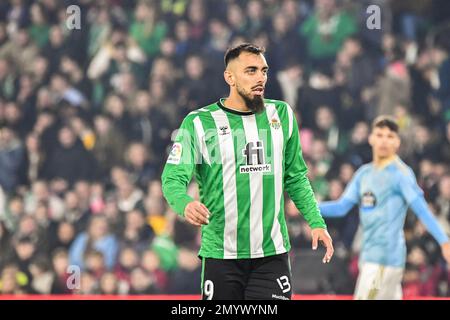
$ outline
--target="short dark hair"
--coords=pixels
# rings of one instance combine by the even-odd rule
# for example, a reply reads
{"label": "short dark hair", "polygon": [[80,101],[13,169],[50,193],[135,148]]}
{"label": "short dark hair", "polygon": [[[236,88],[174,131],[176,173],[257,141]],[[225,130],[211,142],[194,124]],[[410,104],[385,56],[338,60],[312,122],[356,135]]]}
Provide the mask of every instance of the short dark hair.
{"label": "short dark hair", "polygon": [[375,118],[372,124],[372,130],[376,128],[382,128],[386,127],[390,129],[392,131],[398,133],[399,131],[399,127],[395,119],[390,116],[382,115]]}
{"label": "short dark hair", "polygon": [[242,43],[242,44],[229,48],[226,52],[224,58],[225,67],[227,67],[230,61],[235,59],[239,57],[239,55],[243,52],[247,52],[255,54],[262,54],[265,52],[265,48],[249,43]]}

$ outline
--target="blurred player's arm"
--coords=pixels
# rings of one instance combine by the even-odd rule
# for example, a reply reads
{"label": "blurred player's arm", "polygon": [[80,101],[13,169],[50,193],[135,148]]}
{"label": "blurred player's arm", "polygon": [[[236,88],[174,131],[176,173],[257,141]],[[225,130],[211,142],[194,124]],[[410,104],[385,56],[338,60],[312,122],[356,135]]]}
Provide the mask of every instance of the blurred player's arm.
{"label": "blurred player's arm", "polygon": [[341,197],[335,201],[326,201],[319,204],[319,208],[322,215],[324,217],[336,218],[345,216],[359,201],[358,188],[360,177],[361,172],[362,171],[358,170],[350,181]]}
{"label": "blurred player's arm", "polygon": [[317,248],[318,240],[322,241],[327,250],[323,260],[324,263],[330,261],[334,251],[332,244],[332,240],[326,229],[326,225],[320,213],[310,182],[307,177],[307,167],[302,155],[297,121],[292,113],[292,120],[291,125],[292,131],[286,146],[285,157],[285,164],[284,183],[285,189],[296,206],[302,214],[312,230],[312,246],[314,250]]}
{"label": "blurred player's arm", "polygon": [[198,226],[209,223],[208,219],[209,215],[209,211],[204,205],[187,194],[187,187],[192,178],[195,168],[197,153],[194,128],[192,120],[188,115],[184,120],[178,132],[164,168],[162,175],[162,186],[163,194],[171,208],[179,215],[186,218],[189,223]]}
{"label": "blurred player's arm", "polygon": [[412,210],[427,229],[428,231],[440,245],[442,250],[443,255],[448,264],[450,262],[450,241],[434,215],[430,210],[424,198],[422,189],[417,184],[416,180],[403,174],[399,174],[398,185],[400,191]]}

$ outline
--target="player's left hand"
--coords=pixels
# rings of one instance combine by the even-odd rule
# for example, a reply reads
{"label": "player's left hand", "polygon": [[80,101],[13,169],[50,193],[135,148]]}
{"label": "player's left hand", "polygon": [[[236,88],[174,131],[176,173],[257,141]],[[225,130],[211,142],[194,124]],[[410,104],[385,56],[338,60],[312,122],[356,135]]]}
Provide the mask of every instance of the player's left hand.
{"label": "player's left hand", "polygon": [[450,242],[446,242],[441,245],[442,254],[448,265],[450,265]]}
{"label": "player's left hand", "polygon": [[326,248],[326,252],[324,257],[322,261],[324,263],[329,263],[333,255],[334,251],[334,249],[332,243],[332,239],[327,230],[322,228],[314,228],[316,229],[312,229],[312,250],[316,250],[318,246],[318,242],[321,241]]}

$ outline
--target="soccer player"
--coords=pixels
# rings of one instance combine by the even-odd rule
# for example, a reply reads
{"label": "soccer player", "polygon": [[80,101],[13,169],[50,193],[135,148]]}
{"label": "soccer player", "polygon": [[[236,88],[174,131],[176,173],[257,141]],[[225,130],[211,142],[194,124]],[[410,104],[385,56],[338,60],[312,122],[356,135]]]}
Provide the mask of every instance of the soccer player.
{"label": "soccer player", "polygon": [[[268,72],[268,68],[263,49],[251,44],[242,44],[226,51],[224,78],[230,88],[229,96],[188,114],[181,125],[162,174],[163,193],[172,209],[194,226],[201,226],[202,240],[199,255],[202,259],[202,299],[291,299],[291,275],[288,253],[290,246],[284,213],[284,190],[286,190],[312,229],[312,245],[315,250],[320,240],[327,249],[322,262],[329,262],[333,254],[332,242],[320,213],[307,176],[307,169],[302,155],[297,122],[290,106],[281,101],[264,99],[264,93]],[[186,194],[186,189],[194,174],[199,187],[200,201],[196,201]]]}
{"label": "soccer player", "polygon": [[373,153],[373,161],[359,168],[338,201],[324,202],[318,205],[324,217],[342,217],[355,205],[359,205],[359,214],[363,232],[363,238],[359,261],[360,270],[354,294],[354,299],[402,299],[401,283],[405,264],[406,250],[403,228],[408,206],[412,209],[434,238],[441,246],[442,254],[446,261],[450,264],[450,241],[428,208],[423,196],[423,192],[417,184],[413,171],[396,155],[401,142],[398,133],[398,126],[394,120],[386,116],[379,116],[374,120],[369,140]]}

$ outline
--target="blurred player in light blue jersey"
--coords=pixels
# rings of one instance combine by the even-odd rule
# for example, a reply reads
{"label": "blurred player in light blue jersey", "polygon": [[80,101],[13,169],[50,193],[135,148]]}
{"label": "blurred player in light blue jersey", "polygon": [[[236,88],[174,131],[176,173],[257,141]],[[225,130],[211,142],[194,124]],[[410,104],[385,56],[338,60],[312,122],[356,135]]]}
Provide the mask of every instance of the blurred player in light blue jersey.
{"label": "blurred player in light blue jersey", "polygon": [[400,139],[398,133],[398,126],[394,120],[385,116],[379,116],[373,123],[369,140],[373,153],[373,161],[359,168],[339,200],[321,203],[319,207],[323,217],[343,217],[355,205],[359,205],[359,214],[363,232],[363,239],[360,256],[359,265],[360,270],[354,295],[354,299],[402,299],[402,293],[401,284],[406,256],[406,248],[403,229],[408,206],[413,211],[440,245],[444,259],[450,264],[450,244],[449,239],[437,222],[435,218],[428,208],[423,196],[423,192],[417,184],[414,173],[397,155],[397,151],[400,145]]}

